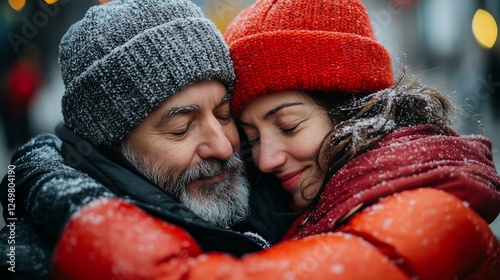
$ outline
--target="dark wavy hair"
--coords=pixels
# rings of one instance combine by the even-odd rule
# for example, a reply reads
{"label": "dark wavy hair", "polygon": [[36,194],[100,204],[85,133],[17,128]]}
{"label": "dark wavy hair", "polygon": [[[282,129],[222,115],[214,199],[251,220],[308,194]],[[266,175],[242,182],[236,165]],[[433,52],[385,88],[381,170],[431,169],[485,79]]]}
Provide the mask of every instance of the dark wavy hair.
{"label": "dark wavy hair", "polygon": [[314,198],[305,198],[303,189],[302,194],[304,198],[311,201],[308,207],[313,207],[317,202],[327,183],[337,171],[354,158],[368,150],[379,142],[388,134],[400,128],[418,125],[434,125],[445,129],[451,126],[451,118],[454,108],[451,102],[436,86],[428,86],[421,83],[419,78],[404,71],[396,81],[394,85],[386,89],[374,93],[366,94],[311,92],[303,92],[325,110],[333,124],[331,129],[327,134],[319,148],[316,157],[316,163],[324,174],[320,190]]}

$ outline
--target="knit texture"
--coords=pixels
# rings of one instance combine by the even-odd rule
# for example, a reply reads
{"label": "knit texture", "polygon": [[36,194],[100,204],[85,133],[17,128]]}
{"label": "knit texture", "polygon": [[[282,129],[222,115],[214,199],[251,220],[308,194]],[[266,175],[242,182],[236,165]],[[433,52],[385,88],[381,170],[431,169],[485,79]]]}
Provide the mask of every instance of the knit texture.
{"label": "knit texture", "polygon": [[286,0],[257,0],[254,4],[241,12],[226,29],[225,39],[229,46],[235,67],[236,79],[232,105],[234,114],[238,116],[242,108],[254,99],[263,95],[288,90],[314,90],[330,92],[368,93],[387,88],[394,83],[390,54],[375,38],[366,9],[359,0],[314,0],[308,1]]}
{"label": "knit texture", "polygon": [[62,113],[68,126],[94,144],[109,146],[118,143],[150,113],[163,104],[169,96],[198,81],[214,79],[220,80],[231,92],[234,81],[234,72],[232,62],[226,45],[221,34],[212,22],[205,18],[200,8],[187,0],[115,0],[104,4],[91,7],[82,20],[73,25],[63,38],[60,47],[60,61],[63,78],[66,88],[62,101]]}

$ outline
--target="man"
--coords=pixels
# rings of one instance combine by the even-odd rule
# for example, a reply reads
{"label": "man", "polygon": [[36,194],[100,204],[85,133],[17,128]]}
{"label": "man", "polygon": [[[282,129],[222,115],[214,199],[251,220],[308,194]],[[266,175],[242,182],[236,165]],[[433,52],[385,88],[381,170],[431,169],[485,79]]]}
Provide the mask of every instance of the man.
{"label": "man", "polygon": [[[6,275],[39,279],[48,277],[48,269],[54,247],[70,217],[91,201],[104,197],[118,197],[126,199],[156,217],[187,230],[204,251],[222,251],[238,256],[267,247],[267,241],[279,240],[287,226],[279,227],[274,219],[274,207],[281,207],[279,194],[273,195],[261,182],[262,190],[252,189],[262,200],[255,203],[266,207],[265,215],[261,207],[253,208],[249,217],[249,183],[244,175],[244,165],[238,154],[239,144],[238,132],[230,114],[230,94],[234,80],[233,67],[228,50],[220,33],[195,5],[186,0],[117,0],[92,7],[81,20],[72,26],[62,39],[60,47],[60,63],[66,89],[61,103],[65,123],[56,128],[56,136],[45,133],[34,138],[17,151],[12,161],[16,178],[5,176],[1,187],[4,216],[13,226],[2,229],[2,273],[17,272]],[[15,209],[9,206],[10,193],[15,193]],[[9,245],[8,239],[15,227],[15,244]],[[269,222],[274,227],[267,231]],[[15,251],[15,258],[8,254]]]}

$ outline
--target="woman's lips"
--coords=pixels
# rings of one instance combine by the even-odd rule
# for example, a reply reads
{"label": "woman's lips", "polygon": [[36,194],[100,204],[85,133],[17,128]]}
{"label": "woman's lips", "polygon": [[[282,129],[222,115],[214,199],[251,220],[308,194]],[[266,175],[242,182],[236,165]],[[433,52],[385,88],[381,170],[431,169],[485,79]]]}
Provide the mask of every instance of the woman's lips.
{"label": "woman's lips", "polygon": [[300,171],[292,173],[282,176],[279,178],[281,182],[282,187],[286,190],[289,190],[293,185],[299,178],[303,171]]}

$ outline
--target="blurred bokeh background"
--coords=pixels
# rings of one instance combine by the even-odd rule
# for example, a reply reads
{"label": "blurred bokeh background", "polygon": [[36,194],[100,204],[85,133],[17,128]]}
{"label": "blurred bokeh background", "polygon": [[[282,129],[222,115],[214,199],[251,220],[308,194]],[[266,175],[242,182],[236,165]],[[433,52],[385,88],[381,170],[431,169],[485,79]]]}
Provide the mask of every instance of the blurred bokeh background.
{"label": "blurred bokeh background", "polygon": [[[364,0],[378,38],[389,50],[393,56],[395,69],[400,69],[406,64],[411,71],[424,75],[428,83],[442,85],[462,111],[456,118],[455,129],[464,134],[480,134],[492,139],[495,163],[499,171],[500,161],[500,44],[497,38],[500,19],[500,0],[478,0],[474,1],[458,0]],[[39,132],[52,132],[56,124],[62,120],[60,100],[64,90],[58,63],[58,47],[61,38],[70,25],[82,18],[88,7],[108,1],[102,0],[1,0],[0,5],[0,167],[1,177],[5,174],[12,154],[17,147]],[[228,24],[240,10],[252,4],[253,0],[194,0],[223,32]],[[500,218],[491,225],[496,234],[500,237]]]}

